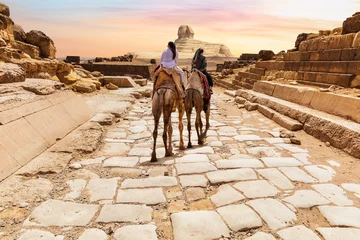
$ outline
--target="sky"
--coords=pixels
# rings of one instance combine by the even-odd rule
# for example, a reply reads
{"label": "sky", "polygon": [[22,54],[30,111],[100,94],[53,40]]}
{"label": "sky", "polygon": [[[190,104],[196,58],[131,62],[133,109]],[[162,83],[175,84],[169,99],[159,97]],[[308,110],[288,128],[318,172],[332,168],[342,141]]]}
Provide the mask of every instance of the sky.
{"label": "sky", "polygon": [[106,57],[123,55],[128,52],[138,52],[161,51],[165,49],[168,41],[174,41],[177,37],[177,30],[180,25],[188,25],[192,27],[195,33],[195,39],[209,42],[225,44],[229,47],[234,56],[238,57],[242,53],[256,53],[263,49],[269,49],[277,52],[293,48],[297,35],[304,32],[317,32],[321,30],[328,30],[342,26],[342,22],[360,9],[360,0],[194,0],[49,0],[1,0],[10,7],[12,20],[23,27],[26,32],[33,30],[41,30],[53,39],[56,45],[58,58],[69,55],[79,55],[83,57],[92,57],[99,56]]}

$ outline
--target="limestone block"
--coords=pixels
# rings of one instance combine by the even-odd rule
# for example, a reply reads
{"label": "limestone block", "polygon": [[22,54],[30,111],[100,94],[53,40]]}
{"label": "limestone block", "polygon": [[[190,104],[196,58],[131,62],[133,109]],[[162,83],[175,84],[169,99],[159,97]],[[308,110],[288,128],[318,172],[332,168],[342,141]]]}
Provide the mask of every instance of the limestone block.
{"label": "limestone block", "polygon": [[107,76],[103,77],[103,85],[111,83],[121,88],[122,87],[126,88],[129,87],[136,87],[136,83],[135,82],[131,77],[123,76]]}
{"label": "limestone block", "polygon": [[353,61],[358,52],[358,49],[350,48],[345,48],[347,49],[342,49],[341,54],[340,61]]}
{"label": "limestone block", "polygon": [[8,153],[5,150],[1,145],[0,147],[0,181],[7,177],[21,167],[21,165]]}
{"label": "limestone block", "polygon": [[353,62],[349,62],[348,65],[347,73],[355,74],[356,75],[360,75],[360,63],[359,61],[355,61]]}
{"label": "limestone block", "polygon": [[334,73],[347,73],[348,71],[348,66],[349,62],[333,61],[330,66],[329,72]]}
{"label": "limestone block", "polygon": [[318,64],[318,68],[319,72],[328,72],[330,67],[330,65],[331,63],[327,61],[319,61]]}
{"label": "limestone block", "polygon": [[275,85],[271,83],[262,81],[258,82],[257,81],[254,85],[254,86],[253,90],[257,92],[263,93],[271,96],[273,95],[273,92],[275,88]]}
{"label": "limestone block", "polygon": [[77,124],[78,125],[80,125],[87,121],[94,115],[94,111],[88,106],[82,97],[75,97],[65,102],[61,103],[61,105]]}

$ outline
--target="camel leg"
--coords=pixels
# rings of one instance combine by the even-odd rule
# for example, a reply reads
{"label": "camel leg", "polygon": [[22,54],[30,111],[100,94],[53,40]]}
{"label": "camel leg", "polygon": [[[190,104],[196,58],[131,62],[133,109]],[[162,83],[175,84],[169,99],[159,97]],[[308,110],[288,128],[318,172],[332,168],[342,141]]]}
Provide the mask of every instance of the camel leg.
{"label": "camel leg", "polygon": [[195,126],[198,138],[198,143],[199,145],[203,145],[203,141],[201,137],[201,131],[200,127],[201,123],[201,111],[196,111],[196,117]]}
{"label": "camel leg", "polygon": [[207,135],[207,131],[209,130],[210,126],[210,121],[209,123],[210,115],[210,105],[209,105],[207,110],[205,114],[206,118],[206,126],[205,131],[202,135],[202,139],[205,139]]}
{"label": "camel leg", "polygon": [[191,120],[192,108],[190,108],[186,110],[187,120],[188,137],[188,144],[187,148],[191,148],[193,147],[191,141]]}
{"label": "camel leg", "polygon": [[156,144],[157,140],[158,132],[159,121],[161,116],[161,103],[160,96],[156,93],[155,93],[153,98],[152,111],[153,109],[154,123],[153,139],[154,141],[153,146],[153,150],[151,160],[151,162],[157,162],[156,149]]}
{"label": "camel leg", "polygon": [[168,149],[168,154],[166,155],[171,156],[173,155],[172,142],[172,138],[173,130],[171,117],[171,115],[169,119],[168,130],[168,139],[169,137],[168,144],[169,144]]}
{"label": "camel leg", "polygon": [[179,124],[178,126],[180,134],[180,145],[179,149],[181,150],[185,150],[185,148],[183,138],[183,127],[184,129],[183,123],[184,109],[185,108],[183,103],[179,103],[178,112],[179,110]]}

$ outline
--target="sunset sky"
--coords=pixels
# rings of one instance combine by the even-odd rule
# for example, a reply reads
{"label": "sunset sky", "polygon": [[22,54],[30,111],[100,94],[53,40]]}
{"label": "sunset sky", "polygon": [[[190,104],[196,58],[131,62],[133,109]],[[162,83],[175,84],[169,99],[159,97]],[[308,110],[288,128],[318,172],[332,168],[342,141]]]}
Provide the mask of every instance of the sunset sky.
{"label": "sunset sky", "polygon": [[58,50],[57,56],[78,55],[85,57],[106,56],[117,56],[132,51],[161,51],[165,49],[167,42],[177,38],[177,30],[180,25],[189,25],[195,30],[195,39],[211,42],[226,44],[236,57],[245,52],[254,53],[262,49],[271,49],[276,52],[292,48],[298,34],[304,32],[316,32],[342,26],[344,20],[360,9],[360,0],[235,0],[128,0],[1,0],[10,7],[12,19],[27,31],[34,30],[41,30],[53,39]]}

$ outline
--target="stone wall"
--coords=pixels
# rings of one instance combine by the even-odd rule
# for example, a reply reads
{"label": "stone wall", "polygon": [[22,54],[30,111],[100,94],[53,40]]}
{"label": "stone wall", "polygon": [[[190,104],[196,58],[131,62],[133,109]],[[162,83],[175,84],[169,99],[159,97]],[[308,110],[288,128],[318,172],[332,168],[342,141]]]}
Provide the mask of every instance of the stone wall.
{"label": "stone wall", "polygon": [[57,89],[62,86],[53,81],[48,81],[40,79],[29,79],[22,83],[0,85],[0,92],[6,92],[2,97],[1,101],[0,114],[0,181],[8,176],[30,161],[79,126],[90,119],[93,115],[93,111],[88,106],[83,99],[67,88],[61,90]]}
{"label": "stone wall", "polygon": [[149,64],[140,65],[130,64],[117,64],[98,63],[94,64],[81,64],[82,67],[87,70],[91,72],[97,71],[102,73],[103,75],[108,76],[124,76],[127,74],[139,75],[149,79],[151,78],[153,70],[153,65]]}

